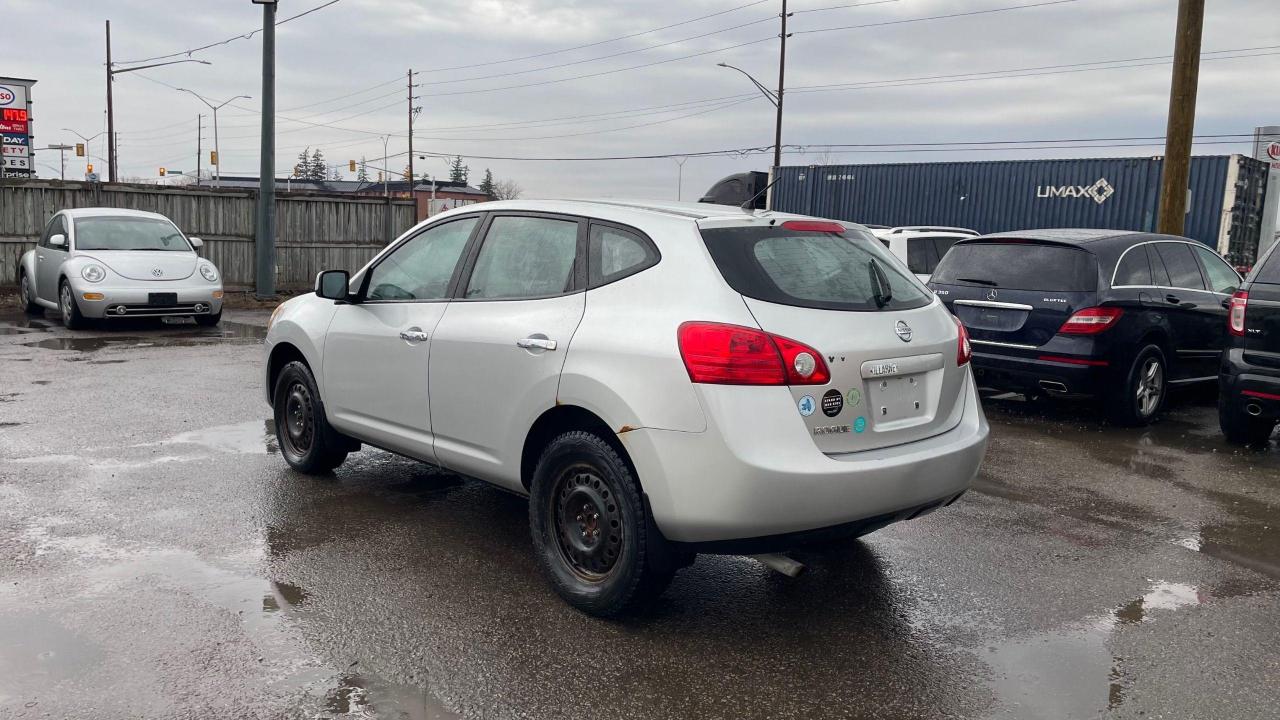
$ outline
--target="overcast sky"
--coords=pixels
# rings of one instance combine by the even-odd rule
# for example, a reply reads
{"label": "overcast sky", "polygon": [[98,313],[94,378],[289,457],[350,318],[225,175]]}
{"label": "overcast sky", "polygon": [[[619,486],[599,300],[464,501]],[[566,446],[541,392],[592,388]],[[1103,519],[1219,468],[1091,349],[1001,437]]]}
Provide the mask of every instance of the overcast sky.
{"label": "overcast sky", "polygon": [[[364,157],[381,166],[385,132],[391,167],[399,171],[407,161],[405,73],[413,67],[423,110],[415,128],[415,150],[463,155],[477,183],[485,168],[520,183],[528,197],[619,196],[675,198],[678,163],[673,159],[578,162],[491,160],[476,157],[584,157],[668,154],[772,146],[774,109],[744,77],[715,63],[738,65],[772,88],[778,81],[777,0],[343,0],[277,28],[277,168],[286,176],[303,146],[320,147],[331,164]],[[869,0],[790,0],[786,109],[783,143],[807,147],[784,154],[784,164],[905,162],[1159,154],[1162,146],[956,151],[840,152],[813,147],[818,144],[950,142],[1163,136],[1170,71],[1177,0],[1079,0],[1012,11],[858,28],[848,27],[1029,4],[1044,0],[899,0],[832,9]],[[118,63],[177,52],[261,28],[261,9],[244,0],[4,0],[0,75],[33,78],[35,145],[77,141],[65,126],[89,137],[105,129],[103,20],[112,20],[113,56]],[[217,101],[245,94],[218,113],[223,174],[257,176],[261,34],[195,53],[212,65],[181,64],[117,76],[115,100],[122,177],[155,177],[158,168],[195,169],[197,113],[205,113],[204,149],[213,144],[213,121],[197,99],[159,83],[188,88]],[[1248,133],[1257,125],[1280,124],[1280,47],[1207,56],[1201,65],[1197,135]],[[1277,0],[1210,0],[1203,43],[1206,53],[1280,45]],[[768,168],[769,155],[689,158],[683,168],[683,197],[696,200],[712,182],[729,173]],[[1230,138],[1196,146],[1197,154],[1249,153],[1248,141]],[[279,0],[279,19],[324,4],[325,0]],[[416,160],[416,171],[447,175],[445,160]],[[988,79],[965,74],[1017,69],[1023,77]],[[1080,72],[1119,59],[1132,66]],[[56,166],[57,153],[44,152],[37,161]],[[84,167],[68,160],[68,177],[78,177]],[[101,137],[90,145],[93,155],[106,155]]]}

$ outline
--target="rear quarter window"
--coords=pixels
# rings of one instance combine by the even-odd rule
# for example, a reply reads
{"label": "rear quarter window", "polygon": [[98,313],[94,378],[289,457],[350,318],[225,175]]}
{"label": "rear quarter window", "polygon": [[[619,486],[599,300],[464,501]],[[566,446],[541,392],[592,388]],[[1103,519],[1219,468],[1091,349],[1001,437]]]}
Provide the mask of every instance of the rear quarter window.
{"label": "rear quarter window", "polygon": [[991,243],[980,242],[955,244],[935,269],[931,282],[937,284],[1060,292],[1097,291],[1098,265],[1096,257],[1091,253],[1074,247],[1030,242],[1005,242]]}
{"label": "rear quarter window", "polygon": [[1251,273],[1250,281],[1269,284],[1280,284],[1280,254],[1274,246],[1267,254],[1257,268]]}

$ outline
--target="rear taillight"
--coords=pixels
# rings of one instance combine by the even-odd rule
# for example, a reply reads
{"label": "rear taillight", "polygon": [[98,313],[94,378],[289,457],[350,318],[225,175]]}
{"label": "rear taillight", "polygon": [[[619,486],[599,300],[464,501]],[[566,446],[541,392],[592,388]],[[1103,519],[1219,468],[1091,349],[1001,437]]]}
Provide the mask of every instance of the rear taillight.
{"label": "rear taillight", "polygon": [[821,232],[842,233],[847,229],[840,223],[832,221],[808,220],[790,220],[782,223],[781,228],[788,230],[802,232]]}
{"label": "rear taillight", "polygon": [[1245,336],[1245,324],[1248,299],[1248,291],[1239,290],[1235,292],[1230,300],[1229,311],[1229,331],[1232,336]]}
{"label": "rear taillight", "polygon": [[961,321],[953,316],[958,329],[957,366],[962,366],[968,363],[971,359],[972,355],[970,339],[967,330]]}
{"label": "rear taillight", "polygon": [[678,342],[682,358],[692,381],[697,383],[747,385],[821,385],[830,381],[830,373],[820,353],[799,342],[751,328],[727,324],[703,322],[685,322],[678,328]]}
{"label": "rear taillight", "polygon": [[1063,334],[1074,334],[1089,335],[1101,333],[1114,326],[1123,313],[1123,309],[1116,307],[1089,307],[1076,312],[1059,328],[1058,333]]}

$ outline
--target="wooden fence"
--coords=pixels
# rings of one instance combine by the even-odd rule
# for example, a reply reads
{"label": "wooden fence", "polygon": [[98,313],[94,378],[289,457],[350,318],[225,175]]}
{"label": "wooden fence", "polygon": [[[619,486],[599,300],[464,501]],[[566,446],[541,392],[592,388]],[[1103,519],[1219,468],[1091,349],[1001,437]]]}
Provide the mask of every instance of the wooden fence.
{"label": "wooden fence", "polygon": [[[255,244],[257,190],[170,187],[113,183],[109,184],[50,180],[0,180],[0,287],[16,284],[19,257],[36,243],[51,216],[60,209],[92,207],[130,208],[160,213],[170,218],[187,234],[205,241],[201,254],[219,266],[228,288],[251,287],[255,282]],[[276,192],[276,241],[277,285],[282,288],[310,287],[320,269],[345,269],[354,272],[386,244],[414,224],[414,208],[411,200],[389,200],[383,197],[319,195],[314,193]]]}

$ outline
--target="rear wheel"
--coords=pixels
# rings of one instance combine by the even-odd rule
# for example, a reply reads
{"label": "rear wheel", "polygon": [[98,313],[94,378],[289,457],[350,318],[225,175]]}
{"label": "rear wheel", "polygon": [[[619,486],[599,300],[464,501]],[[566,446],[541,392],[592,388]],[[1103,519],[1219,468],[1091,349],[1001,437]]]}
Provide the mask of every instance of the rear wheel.
{"label": "rear wheel", "polygon": [[1218,405],[1220,428],[1229,442],[1246,445],[1262,445],[1268,441],[1275,427],[1276,422],[1248,415],[1244,404],[1235,402],[1225,393],[1219,393]]}
{"label": "rear wheel", "polygon": [[627,463],[611,445],[591,432],[575,431],[556,436],[545,448],[535,470],[530,496],[530,522],[532,537],[541,569],[557,593],[577,609],[596,616],[616,616],[642,608],[668,586],[679,563],[648,517],[637,482]]}
{"label": "rear wheel", "polygon": [[31,283],[25,272],[20,274],[19,293],[20,304],[25,312],[31,314],[42,314],[43,308],[35,302],[35,297]]}
{"label": "rear wheel", "polygon": [[87,325],[87,321],[82,314],[75,299],[73,291],[69,282],[64,280],[60,283],[59,300],[60,313],[63,324],[66,328],[71,330],[82,329]]}
{"label": "rear wheel", "polygon": [[274,415],[277,439],[281,453],[290,466],[301,472],[309,474],[322,474],[333,470],[346,459],[351,442],[328,424],[314,378],[308,367],[302,362],[294,361],[285,366],[278,376],[273,393]]}
{"label": "rear wheel", "polygon": [[1142,347],[1136,355],[1118,391],[1105,399],[1109,416],[1114,423],[1130,426],[1139,426],[1149,424],[1157,417],[1164,404],[1168,390],[1166,361],[1163,351],[1157,346],[1152,344]]}

